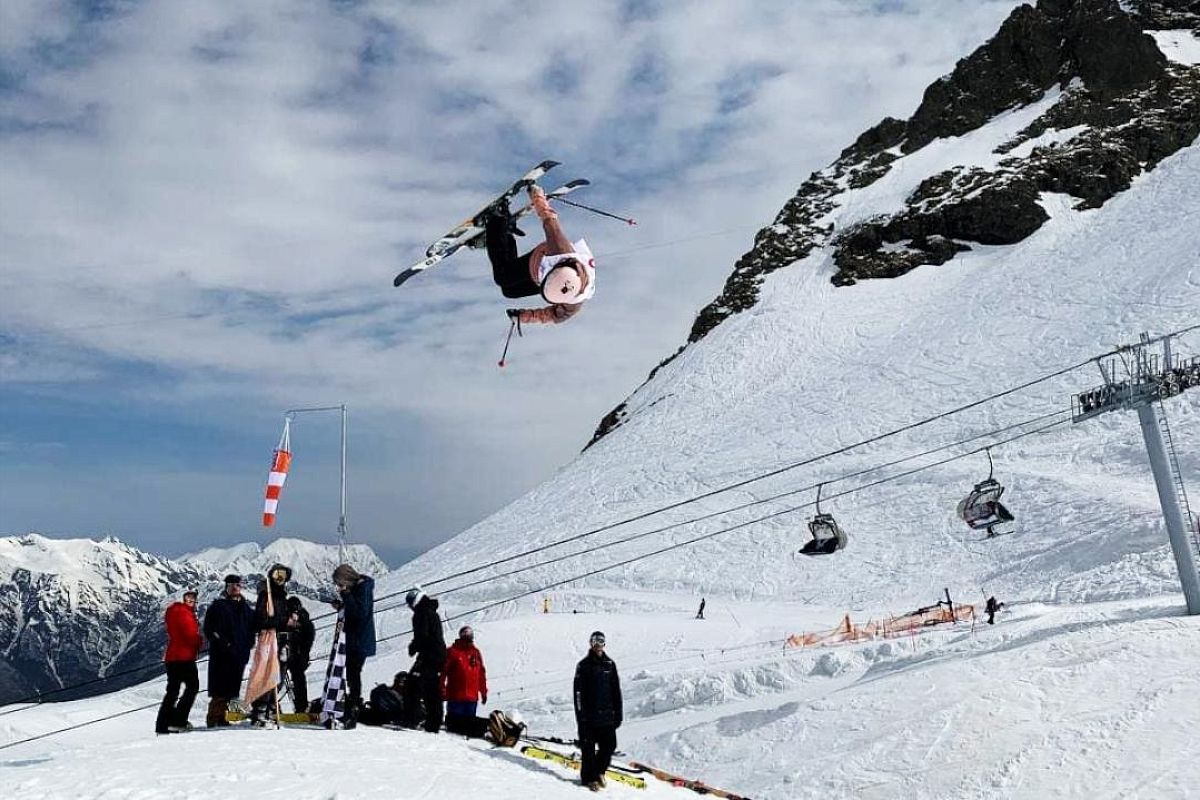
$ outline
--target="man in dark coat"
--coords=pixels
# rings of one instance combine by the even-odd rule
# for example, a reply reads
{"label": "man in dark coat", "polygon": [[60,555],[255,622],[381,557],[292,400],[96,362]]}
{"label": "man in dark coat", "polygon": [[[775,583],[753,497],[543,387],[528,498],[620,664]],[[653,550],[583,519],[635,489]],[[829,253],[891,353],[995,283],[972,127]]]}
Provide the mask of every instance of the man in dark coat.
{"label": "man in dark coat", "polygon": [[[271,630],[276,631],[277,643],[282,641],[288,630],[287,624],[289,617],[287,601],[286,583],[291,579],[292,569],[276,562],[269,570],[265,579],[259,582],[254,618],[254,628],[256,632]],[[263,724],[266,717],[274,717],[277,692],[268,692],[252,701],[251,724]],[[287,668],[280,651],[281,669]]]}
{"label": "man in dark coat", "polygon": [[574,680],[574,704],[581,754],[581,782],[590,789],[597,790],[605,786],[605,774],[617,745],[616,732],[623,720],[622,696],[616,664],[604,653],[606,640],[603,632],[595,631],[589,639],[590,649],[588,655],[578,663]]}
{"label": "man in dark coat", "polygon": [[229,701],[239,696],[243,674],[253,646],[254,638],[253,633],[254,611],[243,597],[240,575],[226,575],[224,591],[209,607],[205,615],[203,631],[209,643],[208,691],[210,699],[206,720],[208,727],[228,725],[225,716]]}
{"label": "man in dark coat", "polygon": [[374,583],[373,578],[359,574],[350,564],[342,564],[333,572],[333,578],[339,597],[332,602],[335,608],[344,609],[344,630],[346,637],[346,681],[348,689],[347,706],[352,719],[362,705],[362,670],[367,658],[376,654],[376,638],[373,613],[374,593]]}
{"label": "man in dark coat", "polygon": [[286,651],[285,667],[291,680],[295,709],[296,713],[305,713],[308,709],[308,698],[306,672],[311,662],[311,652],[315,639],[315,629],[308,611],[304,608],[299,597],[294,595],[287,598],[288,617],[285,637],[283,643],[286,649],[281,651],[281,656]]}
{"label": "man in dark coat", "polygon": [[417,657],[411,671],[418,673],[425,713],[424,730],[436,734],[440,729],[443,721],[444,711],[441,692],[443,671],[447,653],[442,624],[438,611],[439,602],[425,594],[418,586],[406,594],[406,603],[413,611],[412,623],[413,639],[409,646],[409,655]]}

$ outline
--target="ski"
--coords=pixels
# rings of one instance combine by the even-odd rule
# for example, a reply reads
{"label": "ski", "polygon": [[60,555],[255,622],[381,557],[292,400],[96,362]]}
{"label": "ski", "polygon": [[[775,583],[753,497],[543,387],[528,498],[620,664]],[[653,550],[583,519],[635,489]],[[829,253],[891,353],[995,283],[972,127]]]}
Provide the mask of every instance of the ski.
{"label": "ski", "polygon": [[[521,748],[520,753],[536,759],[549,761],[576,771],[581,769],[582,763],[578,758],[551,750],[530,745]],[[605,773],[606,778],[632,787],[642,789],[646,789],[646,782],[644,778],[610,767]]]}
{"label": "ski", "polygon": [[[413,265],[396,275],[392,285],[398,287],[414,276],[435,265],[465,246],[472,245],[484,235],[484,229],[473,224],[474,217],[470,220],[466,220],[431,246],[425,259]],[[579,178],[570,181],[547,193],[547,198],[552,199],[566,195],[577,189],[591,184],[587,179]],[[532,212],[532,204],[526,204],[513,213],[513,219],[518,220]],[[533,182],[524,184],[528,186]]]}
{"label": "ski", "polygon": [[708,795],[726,800],[751,800],[748,797],[710,786],[700,781],[683,777],[637,761],[631,761],[630,766],[635,770],[648,773],[660,780],[675,786],[689,789],[698,794]]}
{"label": "ski", "polygon": [[[314,725],[318,723],[318,718],[313,715],[305,713],[284,713],[279,715],[278,722],[284,726],[293,725]],[[250,715],[242,711],[228,711],[226,714],[226,720],[231,723],[237,723],[250,719]]]}

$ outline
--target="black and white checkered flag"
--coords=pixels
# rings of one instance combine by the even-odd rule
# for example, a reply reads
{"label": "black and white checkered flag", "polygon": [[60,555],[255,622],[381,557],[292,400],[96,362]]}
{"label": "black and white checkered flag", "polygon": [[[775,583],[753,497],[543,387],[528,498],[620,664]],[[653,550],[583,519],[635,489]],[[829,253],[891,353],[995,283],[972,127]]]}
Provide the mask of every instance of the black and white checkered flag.
{"label": "black and white checkered flag", "polygon": [[345,613],[343,608],[338,614],[324,688],[320,723],[331,729],[343,727],[346,689],[345,681],[346,661],[346,638],[344,628]]}

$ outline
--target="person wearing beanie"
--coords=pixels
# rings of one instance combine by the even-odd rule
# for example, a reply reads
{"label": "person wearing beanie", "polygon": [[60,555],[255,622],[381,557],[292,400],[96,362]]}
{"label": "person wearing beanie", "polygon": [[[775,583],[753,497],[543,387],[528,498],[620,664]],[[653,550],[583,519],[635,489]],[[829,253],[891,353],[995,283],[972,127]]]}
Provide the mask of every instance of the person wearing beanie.
{"label": "person wearing beanie", "polygon": [[186,731],[190,726],[188,718],[199,688],[199,682],[196,660],[203,644],[203,640],[196,614],[198,595],[194,589],[184,593],[181,601],[171,604],[165,612],[164,619],[167,636],[167,645],[163,659],[166,665],[167,685],[166,692],[158,713],[155,727],[156,733],[163,734]]}
{"label": "person wearing beanie", "polygon": [[581,755],[581,783],[594,791],[605,786],[605,774],[617,745],[616,732],[623,720],[622,698],[617,667],[605,652],[606,638],[602,631],[595,631],[590,636],[588,654],[578,663],[574,680],[574,705]]}
{"label": "person wearing beanie", "polygon": [[520,256],[513,233],[513,222],[507,199],[490,207],[476,220],[485,230],[487,251],[492,267],[494,280],[506,298],[541,296],[548,305],[535,309],[508,309],[505,314],[520,324],[561,323],[573,317],[582,307],[583,302],[593,296],[595,291],[595,263],[593,255],[583,238],[573,244],[560,227],[557,213],[551,208],[543,190],[535,184],[528,189],[533,210],[542,222],[546,240],[525,254]]}
{"label": "person wearing beanie", "polygon": [[227,726],[226,713],[229,701],[239,696],[242,677],[254,643],[254,610],[242,595],[241,577],[235,574],[225,576],[223,593],[209,606],[204,618],[203,631],[209,643],[208,692],[210,699],[206,720],[208,727]]}
{"label": "person wearing beanie", "polygon": [[306,672],[311,662],[311,652],[315,639],[315,627],[299,596],[291,595],[287,601],[288,616],[283,644],[287,654],[285,666],[292,683],[294,705],[296,713],[306,713],[308,709],[308,690]]}
{"label": "person wearing beanie", "polygon": [[333,571],[333,580],[339,596],[331,603],[335,608],[344,611],[344,630],[346,637],[346,681],[348,690],[347,703],[348,715],[352,720],[362,706],[362,670],[367,658],[376,655],[376,635],[374,621],[374,578],[359,574],[350,564],[341,564]]}
{"label": "person wearing beanie", "polygon": [[469,735],[476,717],[478,702],[486,705],[488,693],[486,678],[486,670],[481,653],[474,643],[474,630],[468,625],[460,629],[458,638],[448,649],[442,677],[442,696],[446,701],[445,725],[448,731]]}
{"label": "person wearing beanie", "polygon": [[409,655],[416,657],[411,672],[417,674],[420,682],[420,694],[425,707],[424,731],[437,733],[442,725],[444,713],[442,697],[442,676],[445,665],[447,652],[437,600],[428,596],[418,587],[407,593],[406,603],[413,610],[412,625],[413,638],[408,649]]}

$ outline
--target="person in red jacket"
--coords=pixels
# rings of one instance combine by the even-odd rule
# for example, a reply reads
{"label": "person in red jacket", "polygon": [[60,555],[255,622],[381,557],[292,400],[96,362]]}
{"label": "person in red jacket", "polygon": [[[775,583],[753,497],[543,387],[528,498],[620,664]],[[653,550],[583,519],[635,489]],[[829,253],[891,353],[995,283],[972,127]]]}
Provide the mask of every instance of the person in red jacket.
{"label": "person in red jacket", "polygon": [[448,648],[442,677],[442,696],[447,701],[445,726],[449,732],[465,733],[470,730],[476,715],[478,700],[486,705],[488,693],[485,667],[481,653],[474,643],[473,628],[464,625],[459,632],[459,638]]}
{"label": "person in red jacket", "polygon": [[[182,732],[190,728],[188,718],[199,687],[196,661],[203,642],[196,614],[197,592],[191,589],[184,593],[182,600],[169,606],[164,617],[168,642],[163,659],[166,665],[167,683],[166,692],[157,716],[155,729],[158,734]],[[180,696],[181,685],[184,691]]]}

